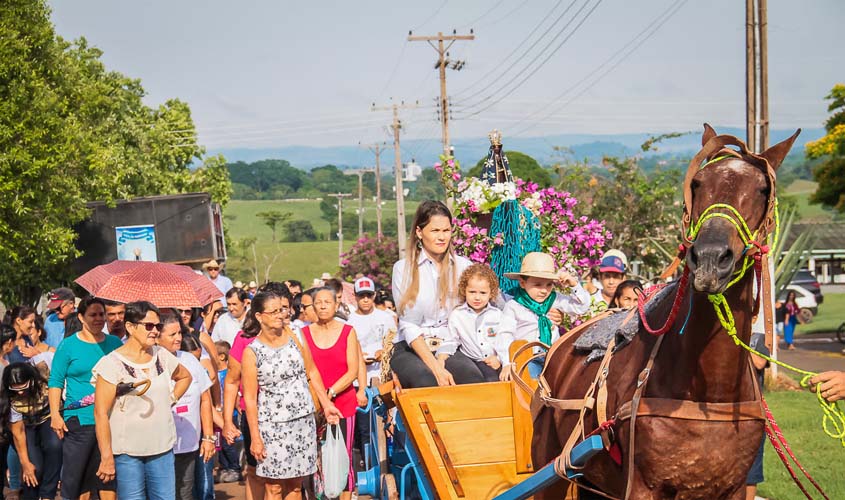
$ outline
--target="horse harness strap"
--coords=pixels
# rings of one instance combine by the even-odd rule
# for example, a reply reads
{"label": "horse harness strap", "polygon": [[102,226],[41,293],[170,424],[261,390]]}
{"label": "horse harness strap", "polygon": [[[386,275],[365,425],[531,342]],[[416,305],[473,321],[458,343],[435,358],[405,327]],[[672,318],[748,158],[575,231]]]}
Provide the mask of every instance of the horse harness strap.
{"label": "horse harness strap", "polygon": [[[747,401],[735,403],[724,403],[698,402],[665,398],[641,398],[637,412],[638,417],[653,416],[687,420],[714,421],[722,422],[748,420],[764,420],[759,401]],[[622,422],[632,417],[632,402],[626,402],[618,409],[616,418]]]}

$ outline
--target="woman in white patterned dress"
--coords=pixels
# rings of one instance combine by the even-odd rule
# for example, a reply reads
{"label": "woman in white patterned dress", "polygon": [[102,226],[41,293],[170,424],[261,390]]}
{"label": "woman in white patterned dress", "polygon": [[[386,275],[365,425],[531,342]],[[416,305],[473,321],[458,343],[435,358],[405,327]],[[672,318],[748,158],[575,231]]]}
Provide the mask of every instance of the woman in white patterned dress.
{"label": "woman in white patterned dress", "polygon": [[310,381],[329,422],[337,423],[342,415],[328,397],[320,375],[314,364],[307,346],[302,346],[285,323],[284,318],[289,313],[290,297],[269,291],[256,294],[244,325],[244,333],[260,332],[244,353],[242,365],[244,394],[247,420],[252,438],[251,451],[258,462],[256,473],[266,484],[281,485],[280,497],[276,488],[267,488],[266,495],[287,499],[300,499],[303,479],[316,471],[317,450],[313,400],[308,385]]}

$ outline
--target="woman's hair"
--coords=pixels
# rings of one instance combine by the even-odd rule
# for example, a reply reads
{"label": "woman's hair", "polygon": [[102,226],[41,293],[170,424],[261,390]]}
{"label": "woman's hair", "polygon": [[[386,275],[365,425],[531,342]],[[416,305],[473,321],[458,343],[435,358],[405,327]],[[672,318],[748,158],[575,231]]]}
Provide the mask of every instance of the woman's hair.
{"label": "woman's hair", "polygon": [[82,330],[83,325],[79,318],[77,314],[71,314],[64,320],[65,332],[64,337],[66,338]]}
{"label": "woman's hair", "polygon": [[476,263],[467,268],[460,276],[458,286],[458,293],[460,298],[464,301],[466,300],[466,290],[470,279],[475,278],[480,278],[485,280],[489,283],[490,289],[490,302],[494,301],[498,295],[499,289],[498,278],[489,266],[482,264]]}
{"label": "woman's hair", "polygon": [[638,295],[643,292],[643,287],[641,282],[637,280],[627,280],[620,283],[617,287],[613,298],[608,306],[611,308],[618,307],[618,301],[621,297],[624,290],[633,289]]}
{"label": "woman's hair", "polygon": [[261,325],[256,316],[256,313],[262,313],[266,311],[267,303],[274,299],[280,299],[284,298],[290,301],[290,294],[285,286],[285,294],[277,293],[277,291],[269,290],[260,291],[256,293],[251,302],[250,308],[246,315],[242,329],[242,336],[246,338],[252,338],[258,335],[261,330]]}
{"label": "woman's hair", "polygon": [[[426,200],[419,205],[412,225],[406,250],[406,269],[404,286],[405,290],[400,303],[396,306],[401,315],[406,308],[412,307],[417,298],[419,290],[419,271],[418,260],[422,250],[422,243],[416,234],[416,230],[425,228],[429,223],[432,217],[439,216],[447,217],[451,225],[453,220],[452,215],[447,206],[443,202],[432,200]],[[446,304],[449,298],[455,295],[454,285],[457,280],[456,271],[451,259],[446,258],[445,265],[440,267],[439,284],[437,292],[438,302],[441,306]],[[451,243],[447,249],[447,257],[451,257],[454,253]]]}
{"label": "woman's hair", "polygon": [[388,290],[384,289],[380,289],[375,293],[374,303],[377,305],[383,305],[388,301],[393,302],[393,298],[391,294]]}
{"label": "woman's hair", "polygon": [[332,300],[337,304],[337,299],[335,291],[331,288],[327,286],[322,287],[316,287],[309,290],[312,300],[316,300],[316,296],[321,292],[329,292],[332,297]]}
{"label": "woman's hair", "polygon": [[325,284],[323,288],[331,289],[335,294],[341,294],[343,291],[343,285],[342,281],[336,278],[332,278],[325,281]]}
{"label": "woman's hair", "polygon": [[136,324],[142,320],[150,312],[154,312],[160,319],[162,316],[160,310],[153,304],[147,301],[135,301],[127,304],[124,316],[124,322],[128,322]]}
{"label": "woman's hair", "polygon": [[292,318],[298,319],[302,312],[302,304],[301,304],[303,293],[299,293],[294,296],[291,302],[291,307],[293,311]]}
{"label": "woman's hair", "polygon": [[95,304],[99,304],[105,312],[106,303],[103,299],[92,296],[87,296],[81,300],[77,308],[77,313],[84,316],[89,307]]}
{"label": "woman's hair", "polygon": [[255,291],[258,292],[270,292],[275,294],[280,297],[285,297],[291,300],[291,296],[290,292],[288,288],[284,283],[271,281],[263,284]]}
{"label": "woman's hair", "polygon": [[[36,405],[46,389],[47,382],[37,368],[26,362],[11,363],[4,369],[0,386],[0,426],[4,434],[8,431],[11,405],[12,400],[23,398],[28,405]],[[12,391],[10,386],[30,383],[29,389],[21,392]]]}
{"label": "woman's hair", "polygon": [[0,325],[0,347],[1,347],[10,341],[14,341],[17,337],[17,333],[12,326],[4,323]]}
{"label": "woman's hair", "polygon": [[44,327],[44,319],[40,315],[36,315],[34,325],[35,329],[39,332],[39,341],[43,342],[46,338],[47,333]]}
{"label": "woman's hair", "polygon": [[160,315],[160,322],[165,326],[170,324],[175,323],[179,325],[179,330],[183,337],[183,342],[185,335],[192,333],[190,327],[184,323],[180,314],[172,309],[167,309],[169,310],[162,311]]}
{"label": "woman's hair", "polygon": [[187,352],[193,352],[202,348],[198,336],[191,332],[183,333],[183,335],[180,350]]}
{"label": "woman's hair", "polygon": [[8,316],[8,324],[14,327],[15,321],[19,319],[22,320],[32,315],[36,315],[35,309],[29,306],[19,305],[12,308]]}
{"label": "woman's hair", "polygon": [[791,302],[795,302],[797,299],[797,293],[793,290],[789,290],[787,293],[785,301],[787,303]]}

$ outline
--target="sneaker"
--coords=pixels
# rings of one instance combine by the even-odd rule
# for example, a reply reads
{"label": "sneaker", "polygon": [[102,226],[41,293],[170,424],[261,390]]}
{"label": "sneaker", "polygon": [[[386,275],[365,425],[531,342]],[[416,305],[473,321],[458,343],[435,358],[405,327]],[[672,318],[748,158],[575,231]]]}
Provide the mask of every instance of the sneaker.
{"label": "sneaker", "polygon": [[230,470],[223,470],[220,475],[220,481],[223,483],[227,483],[238,482],[240,479],[240,474],[238,471]]}

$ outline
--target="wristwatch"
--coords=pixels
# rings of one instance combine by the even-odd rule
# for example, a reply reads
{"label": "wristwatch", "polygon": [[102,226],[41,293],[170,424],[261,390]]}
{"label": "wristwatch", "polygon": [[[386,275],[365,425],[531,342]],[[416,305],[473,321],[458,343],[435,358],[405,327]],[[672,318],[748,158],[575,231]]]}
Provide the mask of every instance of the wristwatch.
{"label": "wristwatch", "polygon": [[331,387],[330,386],[327,392],[330,399],[331,400],[335,399],[337,396],[337,395],[333,388]]}

